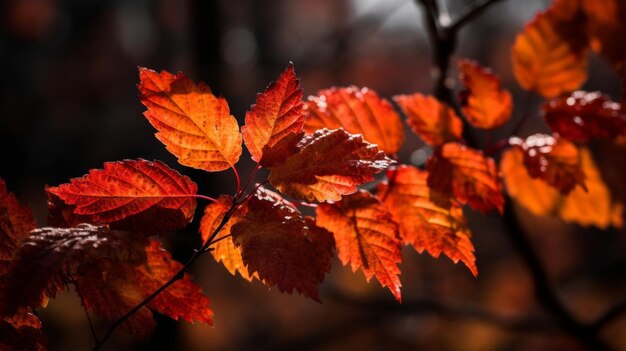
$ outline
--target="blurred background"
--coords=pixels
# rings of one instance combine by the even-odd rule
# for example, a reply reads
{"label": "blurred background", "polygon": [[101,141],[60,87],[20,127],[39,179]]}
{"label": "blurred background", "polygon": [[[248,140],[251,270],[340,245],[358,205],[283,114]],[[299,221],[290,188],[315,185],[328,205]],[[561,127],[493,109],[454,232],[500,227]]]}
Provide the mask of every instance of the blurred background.
{"label": "blurred background", "polygon": [[[140,0],[132,1],[68,0],[5,0],[0,3],[0,144],[2,159],[0,175],[15,194],[33,209],[41,226],[46,222],[45,184],[56,185],[100,167],[104,162],[139,157],[161,160],[197,181],[201,193],[212,196],[235,191],[233,173],[208,174],[181,166],[153,136],[154,130],[142,115],[143,109],[137,97],[137,66],[185,72],[191,79],[206,81],[215,93],[224,96],[240,123],[256,95],[293,60],[306,96],[333,85],[368,86],[384,96],[416,92],[429,93],[432,88],[430,51],[420,8],[411,0]],[[435,259],[406,247],[402,264],[403,304],[398,306],[389,292],[334,260],[332,271],[321,288],[322,305],[300,296],[281,295],[278,291],[232,276],[208,255],[195,264],[193,274],[211,300],[215,315],[215,327],[178,322],[157,315],[158,326],[151,340],[139,340],[119,330],[104,348],[108,350],[244,350],[252,349],[375,350],[579,350],[581,346],[554,328],[553,320],[536,304],[531,278],[495,218],[468,212],[480,275],[476,280],[466,268],[445,258]],[[626,233],[616,230],[583,229],[554,219],[534,217],[518,208],[521,220],[566,305],[582,320],[591,320],[626,294]],[[510,123],[490,137],[506,137],[525,108],[533,112],[533,118],[523,128],[522,136],[547,130],[536,112],[540,100],[518,90],[510,69],[510,48],[518,31],[539,11],[550,4],[547,0],[501,1],[462,30],[456,57],[469,57],[494,70],[515,96],[516,111]],[[88,350],[93,344],[85,315],[73,290],[53,300],[41,314],[51,350]],[[606,64],[593,57],[587,89],[601,90],[618,99],[620,83]],[[185,260],[199,244],[197,221],[181,232],[164,238],[178,260]],[[429,150],[407,129],[407,139],[399,158],[405,163],[422,164]],[[626,319],[620,318],[603,331],[603,338],[626,350]],[[439,4],[453,19],[479,0],[439,0]],[[254,165],[244,154],[238,166],[245,178]],[[110,323],[95,319],[97,331],[104,332]],[[509,321],[519,318],[529,322],[521,327]],[[484,317],[484,310],[499,318]]]}

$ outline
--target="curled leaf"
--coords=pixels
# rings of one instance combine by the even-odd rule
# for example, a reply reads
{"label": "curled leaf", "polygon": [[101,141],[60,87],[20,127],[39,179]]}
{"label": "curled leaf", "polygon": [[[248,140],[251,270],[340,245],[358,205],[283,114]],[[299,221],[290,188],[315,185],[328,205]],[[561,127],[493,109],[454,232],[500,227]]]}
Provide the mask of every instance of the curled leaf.
{"label": "curled leaf", "polygon": [[442,253],[450,258],[455,263],[462,261],[474,275],[478,274],[475,262],[474,248],[470,240],[471,233],[468,227],[461,207],[452,203],[449,209],[440,207],[430,199],[430,193],[427,183],[428,173],[409,165],[401,165],[387,172],[387,181],[379,184],[377,188],[377,196],[387,207],[399,225],[400,236],[404,244],[411,245],[420,253],[425,250],[436,258]]}
{"label": "curled leaf", "polygon": [[284,163],[270,168],[270,174],[269,179],[272,185],[285,194],[309,201],[339,200],[341,196],[355,192],[357,186],[373,180],[373,175],[384,170],[394,162],[390,159],[374,145],[366,142],[358,135],[352,135],[341,129],[333,130],[322,129],[304,137],[297,145],[298,152],[286,159]]}
{"label": "curled leaf", "polygon": [[174,75],[166,71],[159,73],[146,68],[139,67],[139,82],[138,87],[142,103],[148,110],[143,113],[149,121],[157,130],[156,136],[178,160],[180,164],[208,171],[219,171],[233,167],[240,157],[242,150],[242,138],[237,121],[230,113],[228,105],[224,98],[214,96],[208,86],[202,82],[196,85],[182,73]]}
{"label": "curled leaf", "polygon": [[447,142],[456,141],[461,139],[463,128],[462,122],[452,108],[436,99],[434,96],[426,96],[419,93],[415,93],[410,95],[402,95],[394,96],[394,99],[407,117],[407,122],[412,129],[424,142],[434,146],[439,146]]}
{"label": "curled leaf", "polygon": [[365,141],[377,145],[379,149],[390,155],[397,153],[403,143],[403,128],[400,118],[389,101],[380,97],[374,90],[367,88],[359,88],[352,86],[343,88],[335,87],[319,91],[317,96],[310,96],[305,107],[305,128],[308,133],[313,133],[322,128],[333,129],[344,128],[349,134],[362,134]]}
{"label": "curled leaf", "polygon": [[340,202],[319,204],[316,211],[316,224],[333,233],[337,246],[339,258],[344,265],[350,264],[353,272],[360,268],[369,282],[374,276],[383,287],[387,287],[398,301],[401,301],[401,283],[399,278],[400,270],[397,265],[402,262],[401,249],[401,242],[398,232],[398,225],[393,219],[391,214],[383,203],[367,191],[361,191],[345,197]]}

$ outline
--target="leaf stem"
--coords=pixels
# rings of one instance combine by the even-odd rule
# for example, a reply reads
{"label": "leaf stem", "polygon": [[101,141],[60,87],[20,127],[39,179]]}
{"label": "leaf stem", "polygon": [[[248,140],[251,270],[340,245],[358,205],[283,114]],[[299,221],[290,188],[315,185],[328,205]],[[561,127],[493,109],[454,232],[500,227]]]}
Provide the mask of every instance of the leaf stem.
{"label": "leaf stem", "polygon": [[206,200],[212,202],[217,202],[217,200],[211,197],[199,194],[196,194],[192,196],[199,199],[201,199]]}
{"label": "leaf stem", "polygon": [[100,350],[106,341],[110,338],[114,331],[130,317],[149,303],[162,292],[177,281],[183,278],[185,274],[194,262],[202,255],[207,252],[208,247],[212,244],[213,240],[222,229],[236,210],[239,203],[233,201],[233,202],[216,229],[200,249],[196,250],[180,270],[171,278],[159,288],[145,298],[138,304],[125,314],[114,322],[102,338],[101,340],[96,342],[93,351]]}
{"label": "leaf stem", "polygon": [[243,187],[237,193],[236,197],[241,196],[245,191],[254,178],[254,177],[256,173],[261,167],[261,166],[258,162],[255,167],[247,179]]}
{"label": "leaf stem", "polygon": [[235,166],[233,165],[231,165],[231,169],[232,169],[236,178],[237,185],[237,189],[236,194],[240,194],[239,193],[241,189],[241,182],[239,174]]}

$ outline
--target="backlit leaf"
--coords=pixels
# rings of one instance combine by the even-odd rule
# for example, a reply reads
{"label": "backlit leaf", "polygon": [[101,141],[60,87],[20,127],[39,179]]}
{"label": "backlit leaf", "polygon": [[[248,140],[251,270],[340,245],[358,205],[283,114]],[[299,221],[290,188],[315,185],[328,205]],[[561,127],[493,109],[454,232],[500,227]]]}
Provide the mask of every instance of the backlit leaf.
{"label": "backlit leaf", "polygon": [[22,308],[14,316],[0,320],[0,350],[11,351],[11,350],[20,351],[24,350],[33,351],[43,351],[47,350],[47,338],[41,329],[41,321],[34,315],[30,309]]}
{"label": "backlit leaf", "polygon": [[284,143],[289,140],[294,147],[300,139],[293,137],[302,131],[304,122],[302,92],[292,64],[290,64],[276,82],[272,82],[263,93],[257,95],[256,102],[246,114],[246,124],[242,129],[243,139],[254,160],[265,166],[268,158],[275,162],[274,157],[270,154],[280,152],[281,148],[285,148],[289,145],[280,145],[278,150],[273,149],[282,141]]}
{"label": "backlit leaf", "polygon": [[503,212],[504,199],[502,194],[501,185],[493,159],[485,156],[481,152],[458,143],[447,143],[437,150],[427,163],[428,177],[428,185],[431,189],[431,199],[439,205],[447,208],[451,206],[453,201],[457,201],[461,204],[468,204],[473,208],[482,212],[486,213],[495,208],[501,213]]}
{"label": "backlit leaf", "polygon": [[577,91],[568,96],[554,99],[543,105],[544,119],[551,128],[562,137],[576,142],[586,142],[592,139],[614,139],[619,136],[626,135],[626,115],[621,110],[621,105],[610,100],[610,98],[598,92]]}
{"label": "backlit leaf", "polygon": [[[241,248],[235,246],[232,237],[227,237],[210,246],[215,250],[211,252],[216,261],[221,262],[227,269],[234,276],[238,271],[245,280],[252,281],[254,277],[258,279],[258,274],[250,275],[242,260],[241,252]],[[232,202],[231,196],[222,196],[217,199],[218,201],[210,204],[205,207],[204,214],[201,221],[199,230],[202,238],[202,242],[206,242],[218,227],[228,210]],[[229,220],[220,231],[216,238],[217,239],[230,235],[232,225],[240,220],[243,215],[247,212],[247,208],[240,208],[239,212],[235,212]]]}
{"label": "backlit leaf", "polygon": [[567,194],[578,185],[586,189],[584,182],[585,176],[581,168],[578,148],[572,143],[566,140],[542,134],[535,134],[523,140],[515,137],[508,140],[510,144],[520,148],[524,154],[524,163],[530,176],[534,178],[542,179],[552,186],[559,190],[563,194]]}
{"label": "backlit leaf", "polygon": [[149,109],[143,113],[149,121],[157,130],[156,136],[177,159],[183,165],[210,171],[219,171],[232,167],[238,160],[242,151],[242,138],[237,121],[230,113],[228,105],[225,99],[221,97],[215,97],[208,86],[202,82],[196,85],[182,73],[174,75],[165,71],[158,73],[152,70],[140,67],[139,72],[140,83],[138,85],[142,104]]}
{"label": "backlit leaf", "polygon": [[433,146],[439,146],[447,142],[454,141],[461,139],[463,128],[462,122],[453,109],[444,103],[438,101],[434,96],[426,96],[419,93],[415,93],[411,95],[404,95],[394,96],[394,99],[401,108],[407,117],[407,122],[415,133],[425,142]]}
{"label": "backlit leaf", "polygon": [[[162,248],[158,241],[152,240],[145,248],[145,260],[137,261],[113,260],[106,258],[82,265],[78,270],[76,285],[86,307],[112,321],[116,320],[164,284],[182,269],[183,265],[174,260],[168,252]],[[209,307],[210,303],[209,299],[203,295],[201,288],[192,281],[190,275],[185,273],[182,277],[166,289],[122,325],[132,333],[145,336],[150,333],[154,324],[149,309],[168,316],[175,320],[196,321],[211,325],[213,321],[213,312]]]}
{"label": "backlit leaf", "polygon": [[35,229],[37,225],[29,208],[20,204],[15,195],[9,192],[3,179],[0,178],[0,275],[4,274],[9,268],[19,245],[22,240],[29,236],[31,231]]}
{"label": "backlit leaf", "polygon": [[591,38],[591,46],[599,55],[610,63],[613,67],[622,77],[626,77],[626,47],[622,44],[626,30],[626,23],[623,18],[626,18],[626,2],[619,0],[605,0],[601,1],[591,0],[583,0],[582,3],[588,24],[586,28]]}
{"label": "backlit leaf", "polygon": [[587,52],[585,44],[574,40],[585,41],[586,37],[580,32],[585,27],[579,23],[569,23],[573,19],[563,17],[563,12],[557,8],[553,8],[536,16],[534,20],[527,24],[522,32],[517,37],[511,52],[513,72],[518,82],[522,88],[536,92],[547,98],[552,98],[564,93],[573,91],[579,88],[587,79]]}
{"label": "backlit leaf", "polygon": [[333,129],[343,128],[349,133],[363,135],[363,139],[368,142],[377,145],[379,149],[390,155],[395,154],[401,147],[403,140],[403,128],[400,118],[389,101],[380,97],[376,92],[370,89],[351,86],[345,88],[333,87],[329,89],[319,91],[317,96],[310,96],[305,107],[305,128],[308,133],[313,133],[322,128]]}
{"label": "backlit leaf", "polygon": [[478,273],[475,262],[474,248],[470,240],[471,233],[466,223],[462,208],[457,205],[452,204],[449,209],[437,206],[430,198],[430,193],[427,183],[428,173],[412,166],[402,165],[387,172],[388,181],[379,184],[377,188],[377,196],[387,207],[399,225],[399,232],[404,244],[412,245],[420,254],[425,250],[436,258],[442,253],[449,257],[454,263],[463,262],[476,277]]}
{"label": "backlit leaf", "polygon": [[331,259],[335,245],[332,235],[325,230],[316,226],[314,220],[309,217],[302,217],[299,211],[290,203],[283,199],[277,194],[261,188],[247,201],[248,213],[231,227],[231,232],[235,243],[241,250],[243,261],[246,265],[249,272],[258,273],[259,278],[269,287],[277,286],[279,291],[291,294],[294,290],[319,302],[318,287],[331,267]]}
{"label": "backlit leaf", "polygon": [[309,201],[339,200],[341,196],[355,192],[357,186],[373,180],[373,175],[386,169],[393,161],[387,157],[375,145],[367,143],[358,135],[352,135],[341,129],[333,130],[322,129],[304,137],[297,145],[298,152],[290,157],[282,164],[270,168],[270,174],[269,179],[272,185],[285,194]]}
{"label": "backlit leaf", "polygon": [[344,265],[350,264],[353,272],[360,268],[369,282],[374,276],[384,287],[388,287],[397,300],[401,302],[401,283],[399,278],[400,270],[397,265],[402,262],[401,249],[401,240],[398,234],[398,224],[393,220],[392,215],[378,199],[366,191],[361,191],[345,197],[340,202],[319,204],[316,211],[317,216],[316,221],[318,225],[333,233],[337,246],[339,258]]}
{"label": "backlit leaf", "polygon": [[462,83],[466,89],[460,93],[460,102],[463,113],[468,120],[473,126],[484,129],[495,129],[505,124],[511,116],[513,106],[511,93],[507,89],[502,89],[499,78],[488,69],[482,67],[477,63],[471,60],[463,59],[458,62],[460,77]]}
{"label": "backlit leaf", "polygon": [[567,222],[574,222],[583,226],[596,226],[600,228],[606,228],[610,226],[622,227],[622,204],[612,202],[610,191],[604,183],[588,149],[584,148],[579,149],[581,160],[581,166],[585,176],[586,191],[580,187],[575,188],[566,196],[561,194],[555,189],[542,180],[531,178],[524,164],[524,153],[518,148],[510,148],[503,153],[500,165],[506,188],[509,195],[535,215],[542,216],[556,216]]}
{"label": "backlit leaf", "polygon": [[[183,228],[193,219],[196,203],[194,196],[198,186],[187,177],[180,174],[159,161],[151,162],[140,159],[105,163],[103,170],[91,170],[86,176],[72,179],[68,184],[47,188],[48,192],[58,197],[67,205],[72,206],[72,211],[83,220],[95,224],[110,224],[112,228],[143,231],[153,235],[152,231],[167,231]],[[59,207],[57,202],[52,205]]]}

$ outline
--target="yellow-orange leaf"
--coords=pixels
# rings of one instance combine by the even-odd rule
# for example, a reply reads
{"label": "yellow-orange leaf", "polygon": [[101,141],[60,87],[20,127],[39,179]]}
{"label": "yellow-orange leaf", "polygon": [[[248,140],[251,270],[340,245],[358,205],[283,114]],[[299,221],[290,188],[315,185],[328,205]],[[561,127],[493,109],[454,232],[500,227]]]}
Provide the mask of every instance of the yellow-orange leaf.
{"label": "yellow-orange leaf", "polygon": [[343,88],[333,87],[329,89],[319,91],[317,96],[311,96],[305,107],[305,128],[308,134],[323,128],[334,129],[342,128],[352,134],[361,134],[367,142],[375,144],[387,154],[395,154],[401,147],[403,140],[403,128],[400,118],[389,101],[381,97],[372,89],[352,87]]}
{"label": "yellow-orange leaf", "polygon": [[[231,236],[221,240],[210,246],[214,249],[211,252],[216,261],[221,262],[231,274],[236,275],[237,271],[245,280],[252,281],[254,277],[258,279],[258,274],[250,275],[243,262],[240,248],[235,246]],[[233,199],[229,196],[222,196],[217,199],[218,201],[210,204],[205,207],[204,214],[201,221],[199,230],[202,238],[202,242],[206,242],[217,228],[221,222],[229,208]],[[217,239],[230,235],[230,230],[233,224],[239,221],[244,212],[236,212],[222,228],[216,238]],[[246,211],[242,207],[239,211]]]}
{"label": "yellow-orange leaf", "polygon": [[575,188],[566,196],[561,194],[555,189],[542,180],[531,178],[524,164],[524,154],[519,148],[510,148],[503,153],[500,165],[506,188],[509,195],[533,213],[540,216],[556,216],[568,222],[574,222],[584,226],[594,225],[602,229],[611,226],[622,227],[622,205],[612,201],[610,192],[603,180],[594,162],[590,151],[585,148],[580,148],[581,166],[585,176],[586,191],[580,187]]}
{"label": "yellow-orange leaf", "polygon": [[272,185],[285,194],[310,201],[340,200],[341,196],[355,192],[359,185],[373,180],[373,175],[386,169],[393,161],[387,157],[374,145],[364,141],[360,135],[351,135],[342,129],[332,130],[322,129],[304,137],[297,145],[297,153],[289,157],[284,163],[270,168],[270,174],[269,179]]}
{"label": "yellow-orange leaf", "polygon": [[454,263],[463,262],[476,277],[478,273],[475,261],[474,248],[470,240],[471,233],[466,223],[462,208],[457,205],[452,204],[449,209],[441,207],[431,201],[427,181],[428,173],[411,166],[402,165],[387,172],[388,181],[379,184],[377,188],[377,196],[387,207],[392,214],[394,219],[399,225],[400,236],[405,244],[411,245],[420,253],[425,250],[436,258],[442,253],[449,257]]}
{"label": "yellow-orange leaf", "polygon": [[502,193],[500,180],[498,176],[494,160],[489,157],[484,156],[482,152],[457,143],[447,143],[437,150],[427,163],[428,177],[427,183],[431,190],[431,199],[441,206],[450,207],[453,202],[457,201],[461,204],[468,204],[473,208],[485,213],[494,208],[503,213],[504,199]]}
{"label": "yellow-orange leaf", "polygon": [[210,171],[219,171],[232,167],[238,160],[242,151],[242,139],[236,119],[230,114],[228,104],[224,98],[214,96],[208,86],[202,82],[196,85],[182,73],[175,75],[165,71],[159,73],[146,68],[139,68],[139,75],[140,81],[138,88],[141,95],[141,102],[149,109],[143,113],[149,121],[157,130],[156,136],[177,159],[183,165]]}
{"label": "yellow-orange leaf", "polygon": [[441,102],[432,96],[426,96],[419,93],[415,93],[411,95],[404,95],[394,96],[394,100],[396,101],[407,117],[407,122],[415,133],[426,143],[435,146],[439,146],[447,142],[459,140],[462,135],[463,127],[462,122],[452,108]]}
{"label": "yellow-orange leaf", "polygon": [[463,59],[458,62],[461,81],[466,88],[460,95],[460,100],[462,111],[470,123],[476,127],[484,129],[495,129],[505,124],[509,119],[511,115],[513,106],[511,93],[507,89],[502,89],[499,78],[488,69],[482,67],[477,63],[471,60]]}
{"label": "yellow-orange leaf", "polygon": [[[514,75],[522,88],[534,91],[547,98],[552,98],[566,92],[570,92],[579,88],[587,80],[587,51],[585,47],[571,40],[575,35],[563,31],[571,26],[564,27],[561,22],[563,18],[559,16],[557,8],[537,15],[533,21],[526,25],[522,33],[518,35],[514,44],[511,55]],[[579,24],[574,24],[571,30],[578,30]]]}
{"label": "yellow-orange leaf", "polygon": [[[316,223],[334,234],[340,260],[345,265],[349,264],[354,272],[360,268],[369,282],[373,276],[385,287],[387,286],[397,300],[401,302],[401,283],[399,278],[400,270],[397,265],[402,262],[401,251],[401,240],[398,234],[398,225],[393,219],[391,214],[383,203],[367,191],[361,191],[345,197],[340,202],[319,204],[316,211],[317,216]],[[407,218],[403,220],[411,220]]]}
{"label": "yellow-orange leaf", "polygon": [[263,93],[257,95],[256,103],[246,114],[246,125],[242,127],[243,139],[254,160],[263,165],[267,165],[267,158],[273,159],[272,155],[266,155],[272,153],[275,146],[287,138],[295,145],[299,140],[288,136],[299,134],[303,129],[304,121],[302,95],[302,90],[295,74],[293,64],[290,64],[276,82],[272,82]]}

